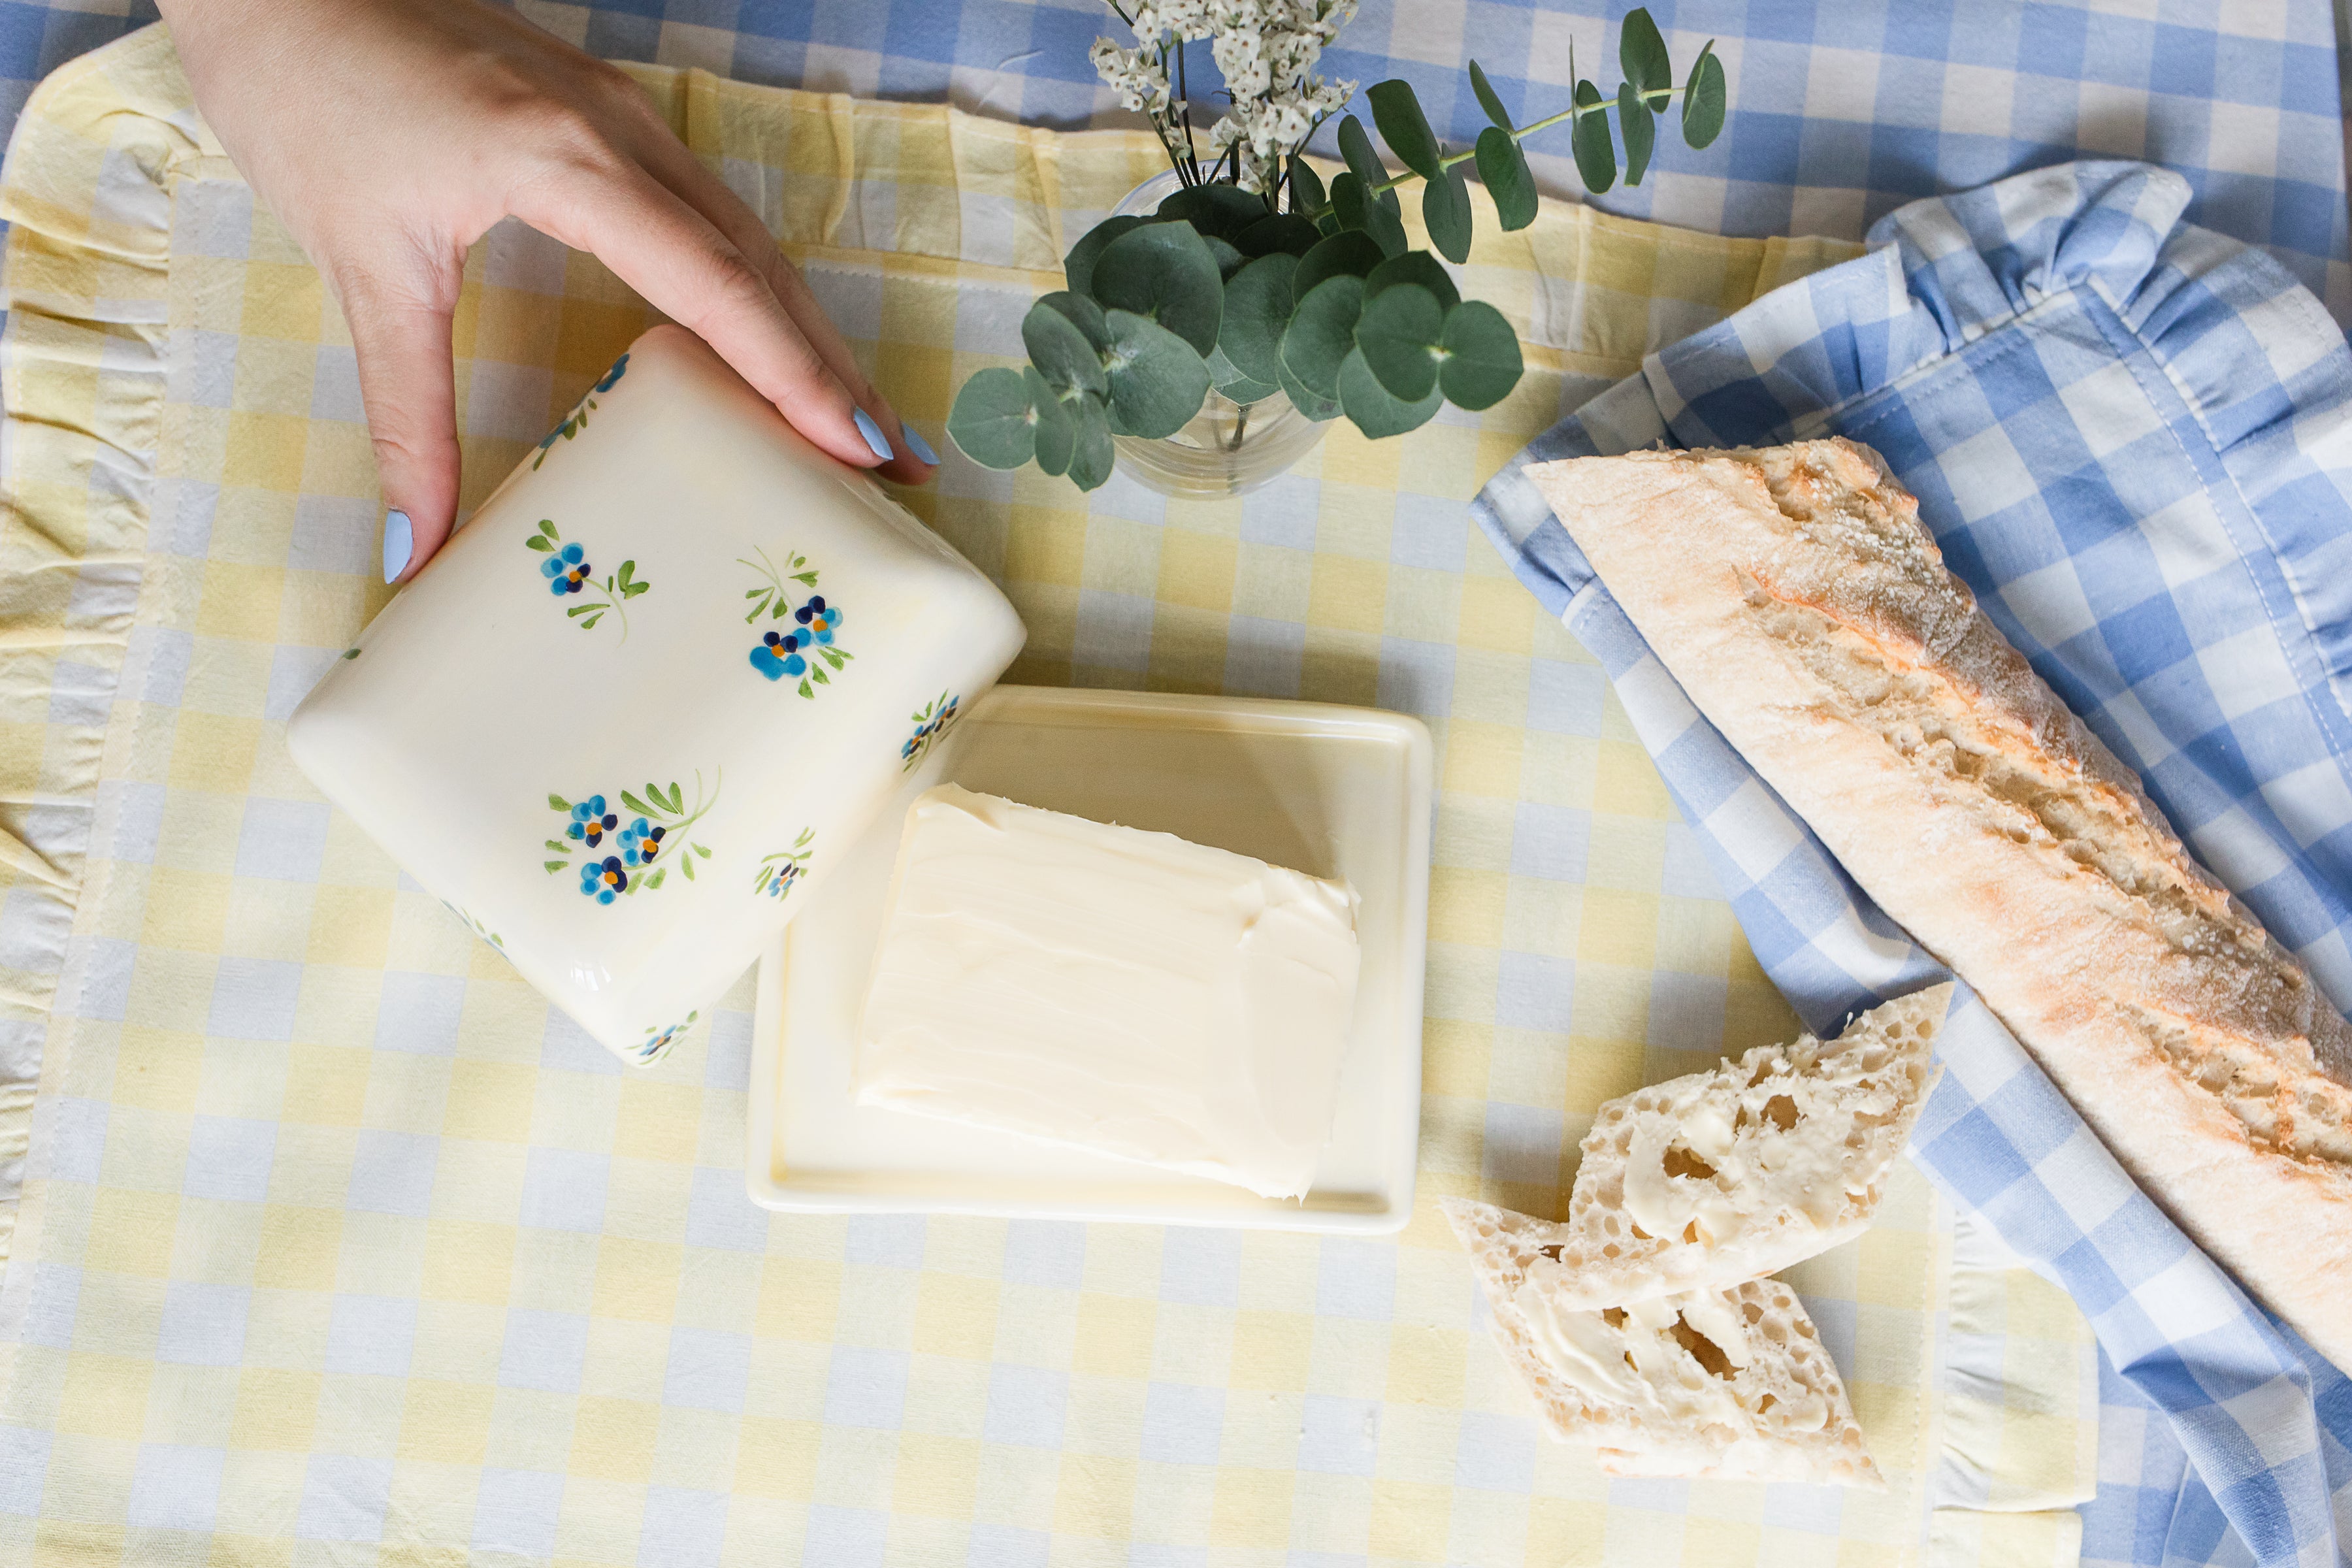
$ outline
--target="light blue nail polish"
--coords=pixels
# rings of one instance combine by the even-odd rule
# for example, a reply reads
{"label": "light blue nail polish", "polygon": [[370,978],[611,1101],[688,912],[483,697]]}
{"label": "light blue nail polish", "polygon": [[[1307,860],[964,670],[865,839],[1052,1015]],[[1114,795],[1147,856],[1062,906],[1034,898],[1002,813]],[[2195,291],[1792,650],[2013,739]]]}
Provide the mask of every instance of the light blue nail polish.
{"label": "light blue nail polish", "polygon": [[914,456],[925,464],[938,466],[940,459],[936,452],[912,426],[904,426],[903,430],[906,442]]}
{"label": "light blue nail polish", "polygon": [[877,458],[885,460],[890,459],[895,454],[877,423],[870,415],[861,408],[855,411],[854,419],[857,428]]}
{"label": "light blue nail polish", "polygon": [[383,526],[382,557],[385,583],[394,582],[409,563],[413,552],[413,528],[410,518],[404,510],[387,510]]}

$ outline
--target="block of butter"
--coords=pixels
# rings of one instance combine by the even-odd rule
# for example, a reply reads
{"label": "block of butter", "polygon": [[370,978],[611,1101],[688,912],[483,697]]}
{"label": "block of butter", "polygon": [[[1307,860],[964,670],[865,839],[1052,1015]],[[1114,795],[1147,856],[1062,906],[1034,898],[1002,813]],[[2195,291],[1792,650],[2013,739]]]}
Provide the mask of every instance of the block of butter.
{"label": "block of butter", "polygon": [[859,1029],[855,1088],[858,1103],[972,1123],[1236,1184],[1270,1198],[1304,1196],[1329,1133],[1359,973],[1354,893],[1348,887],[1165,834],[1095,822],[943,784],[921,795],[909,811]]}

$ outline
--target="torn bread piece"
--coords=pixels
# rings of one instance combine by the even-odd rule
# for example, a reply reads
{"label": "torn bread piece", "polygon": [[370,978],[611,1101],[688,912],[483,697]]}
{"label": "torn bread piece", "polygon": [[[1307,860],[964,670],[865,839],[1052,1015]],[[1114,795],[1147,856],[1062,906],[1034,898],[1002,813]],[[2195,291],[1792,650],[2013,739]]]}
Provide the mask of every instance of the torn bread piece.
{"label": "torn bread piece", "polygon": [[1760,1047],[1716,1069],[1667,1080],[1603,1104],[1585,1141],[1566,1222],[1555,1244],[1567,1278],[1558,1288],[1561,1305],[1587,1309],[1622,1305],[1668,1293],[1721,1289],[1780,1270],[1862,1234],[1881,1201],[1885,1173],[1905,1144],[1936,1075],[1931,1045],[1955,991],[1948,982],[1881,1005],[1855,1018],[1829,1044],[1806,1034],[1792,1044]]}
{"label": "torn bread piece", "polygon": [[1556,1438],[1599,1447],[1602,1468],[1612,1472],[1883,1487],[1832,1361],[1793,1290],[1775,1279],[1751,1281],[1725,1291],[1695,1292],[1591,1312],[1561,1305],[1559,1289],[1568,1273],[1547,1248],[1560,1227],[1481,1203],[1449,1199],[1441,1206],[1470,1255],[1490,1307],[1497,1342],[1537,1403],[1543,1422]]}

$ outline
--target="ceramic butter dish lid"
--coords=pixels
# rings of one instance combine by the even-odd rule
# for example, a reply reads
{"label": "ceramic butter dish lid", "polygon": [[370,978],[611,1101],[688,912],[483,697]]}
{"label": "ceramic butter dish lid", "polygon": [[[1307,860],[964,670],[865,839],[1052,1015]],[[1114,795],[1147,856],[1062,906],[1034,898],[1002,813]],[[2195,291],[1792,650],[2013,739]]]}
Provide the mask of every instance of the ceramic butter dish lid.
{"label": "ceramic butter dish lid", "polygon": [[287,739],[297,764],[419,884],[452,906],[533,984],[627,1061],[650,1063],[775,940],[837,854],[899,790],[934,738],[1003,674],[1026,634],[1003,594],[865,475],[817,450],[697,338],[669,325],[646,332],[373,623],[294,712]]}

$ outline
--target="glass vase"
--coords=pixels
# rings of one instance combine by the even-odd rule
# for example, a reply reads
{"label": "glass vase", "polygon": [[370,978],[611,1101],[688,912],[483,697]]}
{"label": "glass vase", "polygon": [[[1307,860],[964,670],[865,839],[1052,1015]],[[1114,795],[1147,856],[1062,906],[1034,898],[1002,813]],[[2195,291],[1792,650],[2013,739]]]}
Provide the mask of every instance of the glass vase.
{"label": "glass vase", "polygon": [[[1244,405],[1212,390],[1199,413],[1173,436],[1159,439],[1114,436],[1117,468],[1155,491],[1179,499],[1219,499],[1248,495],[1287,470],[1322,440],[1325,426],[1304,416],[1282,393]],[[1111,216],[1146,216],[1181,185],[1175,171],[1168,169],[1138,185],[1117,205]]]}

